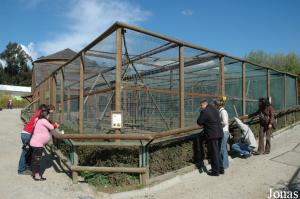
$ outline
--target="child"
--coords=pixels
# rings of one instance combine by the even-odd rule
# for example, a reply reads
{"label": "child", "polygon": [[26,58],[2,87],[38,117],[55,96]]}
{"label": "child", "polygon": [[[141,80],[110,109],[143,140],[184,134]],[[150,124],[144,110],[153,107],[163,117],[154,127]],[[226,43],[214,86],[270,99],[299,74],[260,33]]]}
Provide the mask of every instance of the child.
{"label": "child", "polygon": [[30,145],[32,148],[32,156],[31,160],[32,174],[33,178],[35,181],[39,181],[46,180],[46,178],[43,178],[40,169],[40,163],[44,146],[49,142],[50,138],[51,138],[50,133],[54,135],[58,135],[58,133],[54,130],[54,126],[48,121],[50,110],[48,107],[42,109],[39,116],[37,120],[36,119],[35,128],[32,137],[30,141]]}

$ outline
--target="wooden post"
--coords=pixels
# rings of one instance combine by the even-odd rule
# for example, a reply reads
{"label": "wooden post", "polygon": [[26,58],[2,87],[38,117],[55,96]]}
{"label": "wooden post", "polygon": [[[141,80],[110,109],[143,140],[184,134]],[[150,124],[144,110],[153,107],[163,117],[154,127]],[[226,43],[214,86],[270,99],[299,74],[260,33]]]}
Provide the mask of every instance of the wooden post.
{"label": "wooden post", "polygon": [[53,98],[52,96],[52,102],[51,102],[53,106],[54,106],[56,111],[57,111],[58,107],[56,105],[56,82],[54,76],[52,79],[52,91],[51,89],[52,93]]}
{"label": "wooden post", "polygon": [[243,116],[247,115],[246,114],[246,97],[247,99],[246,92],[246,66],[245,62],[242,62],[242,104]]}
{"label": "wooden post", "polygon": [[84,53],[82,53],[80,59],[80,85],[79,102],[79,132],[81,135],[84,131]]}
{"label": "wooden post", "polygon": [[296,104],[298,107],[299,103],[299,99],[298,86],[298,79],[299,78],[295,77],[295,82],[296,86],[295,84],[296,88]]}
{"label": "wooden post", "polygon": [[36,87],[36,80],[35,73],[36,75],[35,70],[34,64],[33,63],[32,74],[32,85],[31,90],[32,88],[31,92],[33,95]]}
{"label": "wooden post", "polygon": [[[74,166],[78,166],[78,155],[76,150],[76,146],[72,146],[72,150],[73,162],[72,161],[73,165]],[[72,171],[72,180],[74,184],[78,183],[78,172],[76,171]]]}
{"label": "wooden post", "polygon": [[60,123],[63,124],[64,122],[64,78],[65,78],[63,73],[63,69],[61,69],[62,76],[61,81],[61,91],[60,98],[61,110],[60,119]]}
{"label": "wooden post", "polygon": [[[51,76],[49,80],[51,81],[49,81],[50,83],[50,90],[49,88],[50,96],[50,104],[54,106],[55,110],[55,112],[57,108],[56,107],[56,85],[54,76]],[[51,114],[51,119],[54,120],[56,119],[55,114],[56,116],[56,111],[55,113]]]}
{"label": "wooden post", "polygon": [[287,81],[286,74],[284,74],[284,110],[288,109],[287,108]]}
{"label": "wooden post", "polygon": [[[116,68],[115,87],[115,110],[117,111],[121,111],[121,89],[121,84],[122,78],[121,80],[122,72],[122,29],[120,28],[119,27],[116,31]],[[120,130],[116,128],[115,132],[116,134],[120,134]]]}
{"label": "wooden post", "polygon": [[[284,84],[284,88],[283,86],[284,90],[284,110],[288,109],[287,108],[287,85],[286,78],[286,74],[284,74],[284,82],[283,80]],[[284,117],[284,123],[286,127],[287,124],[287,115],[285,112]]]}
{"label": "wooden post", "polygon": [[144,173],[141,173],[140,176],[140,183],[143,185],[148,185],[149,183],[149,165],[149,150],[148,146],[143,146],[143,145],[139,147],[139,167],[141,168],[145,168],[148,170]]}
{"label": "wooden post", "polygon": [[219,58],[220,63],[219,78],[220,76],[219,83],[219,90],[220,88],[219,92],[222,97],[225,96],[225,85],[224,70],[224,58],[223,56]]}
{"label": "wooden post", "polygon": [[267,96],[269,99],[271,95],[270,90],[270,71],[271,70],[267,69]]}
{"label": "wooden post", "polygon": [[51,76],[49,79],[49,104],[52,104],[53,106],[53,96],[54,98],[53,93],[53,82],[54,78]]}
{"label": "wooden post", "polygon": [[[71,117],[70,116],[71,102],[72,101],[68,100],[67,103],[67,117],[69,121]],[[68,88],[67,91],[67,98],[70,99],[71,95],[70,92],[70,88]]]}
{"label": "wooden post", "polygon": [[185,98],[184,91],[185,93],[184,76],[184,48],[185,47],[181,46],[179,48],[179,66],[180,64],[179,72],[179,76],[180,84],[179,89],[180,97],[179,101],[180,100],[179,121],[179,127],[182,128],[185,126]]}

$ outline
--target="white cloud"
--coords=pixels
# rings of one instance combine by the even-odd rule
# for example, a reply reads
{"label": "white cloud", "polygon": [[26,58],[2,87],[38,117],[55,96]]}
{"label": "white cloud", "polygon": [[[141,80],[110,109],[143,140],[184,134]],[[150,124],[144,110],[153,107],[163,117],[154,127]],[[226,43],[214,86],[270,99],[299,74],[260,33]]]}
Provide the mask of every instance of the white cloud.
{"label": "white cloud", "polygon": [[111,25],[116,21],[120,21],[134,24],[145,20],[150,16],[150,12],[141,9],[138,5],[131,3],[127,1],[117,0],[92,0],[88,1],[84,0],[75,0],[74,3],[70,4],[71,6],[69,10],[66,15],[68,22],[67,31],[58,33],[51,39],[44,41],[37,45],[38,51],[43,55],[47,55],[66,48],[70,48],[74,50],[79,50],[81,49],[90,42],[103,32]]}
{"label": "white cloud", "polygon": [[189,9],[184,9],[186,10],[182,10],[181,13],[182,14],[186,16],[190,16],[194,14],[194,12],[193,11]]}
{"label": "white cloud", "polygon": [[4,67],[4,69],[7,65],[6,61],[1,59],[0,60],[0,66]]}
{"label": "white cloud", "polygon": [[37,59],[38,57],[38,53],[35,49],[35,46],[33,42],[31,42],[27,45],[20,44],[20,45],[25,52],[30,56],[31,56],[33,60]]}

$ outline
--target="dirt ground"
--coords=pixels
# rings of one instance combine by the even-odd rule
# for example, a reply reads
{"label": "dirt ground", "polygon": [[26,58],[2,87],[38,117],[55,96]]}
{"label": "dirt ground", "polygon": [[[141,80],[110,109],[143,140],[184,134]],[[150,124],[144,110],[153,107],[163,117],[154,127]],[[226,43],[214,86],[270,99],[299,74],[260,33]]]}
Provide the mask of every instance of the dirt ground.
{"label": "dirt ground", "polygon": [[293,190],[300,190],[299,184],[300,180],[300,125],[286,131],[272,140],[272,152],[268,155],[255,156],[248,159],[240,159],[236,158],[230,162],[230,168],[226,170],[225,175],[217,177],[211,177],[197,171],[194,171],[184,175],[179,176],[164,183],[164,186],[160,185],[135,191],[114,194],[96,193],[94,189],[85,184],[73,185],[69,177],[65,174],[61,172],[51,160],[51,156],[46,156],[47,160],[44,164],[46,168],[44,176],[48,179],[43,182],[35,182],[28,176],[19,176],[17,173],[17,167],[21,149],[20,132],[23,125],[19,118],[20,114],[20,110],[4,110],[0,112],[0,141],[1,145],[0,156],[0,187],[1,199],[16,199],[14,198],[31,199],[39,198],[48,199],[56,198],[77,199],[108,198],[130,198],[134,199],[138,198],[157,199],[188,199],[192,198],[227,199],[236,198],[263,199],[268,197],[271,188],[275,191],[281,190],[287,187]]}

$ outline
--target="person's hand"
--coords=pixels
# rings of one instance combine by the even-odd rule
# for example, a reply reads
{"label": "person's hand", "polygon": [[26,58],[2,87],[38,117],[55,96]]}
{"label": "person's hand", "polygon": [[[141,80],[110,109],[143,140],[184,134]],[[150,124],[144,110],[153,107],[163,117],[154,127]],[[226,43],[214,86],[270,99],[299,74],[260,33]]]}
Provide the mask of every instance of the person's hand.
{"label": "person's hand", "polygon": [[272,127],[271,123],[270,125],[269,123],[268,128],[271,129]]}

